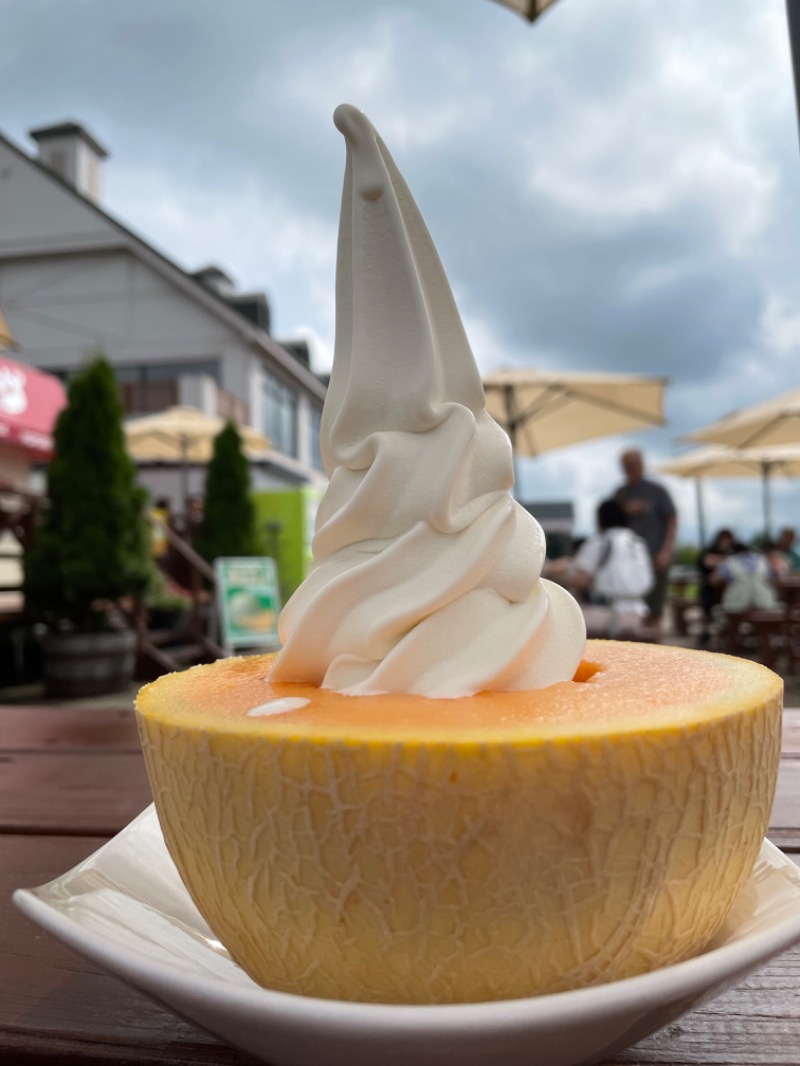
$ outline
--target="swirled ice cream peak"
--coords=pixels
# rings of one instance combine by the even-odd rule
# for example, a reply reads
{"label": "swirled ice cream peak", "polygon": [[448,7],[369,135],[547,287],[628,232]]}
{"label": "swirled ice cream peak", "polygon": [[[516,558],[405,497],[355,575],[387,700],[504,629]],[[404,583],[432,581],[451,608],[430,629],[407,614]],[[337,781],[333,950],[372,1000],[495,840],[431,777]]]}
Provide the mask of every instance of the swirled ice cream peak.
{"label": "swirled ice cream peak", "polygon": [[313,548],[316,566],[286,605],[279,620],[283,646],[271,673],[272,680],[304,681],[349,694],[404,692],[436,697],[457,697],[485,690],[532,689],[572,678],[583,652],[585,632],[581,610],[566,591],[540,577],[546,549],[541,525],[512,499],[513,465],[508,436],[487,414],[480,376],[439,257],[418,208],[387,149],[367,118],[353,106],[341,105],[333,118],[346,140],[347,154],[337,259],[335,356],[321,427],[322,457],[330,482],[319,508]]}

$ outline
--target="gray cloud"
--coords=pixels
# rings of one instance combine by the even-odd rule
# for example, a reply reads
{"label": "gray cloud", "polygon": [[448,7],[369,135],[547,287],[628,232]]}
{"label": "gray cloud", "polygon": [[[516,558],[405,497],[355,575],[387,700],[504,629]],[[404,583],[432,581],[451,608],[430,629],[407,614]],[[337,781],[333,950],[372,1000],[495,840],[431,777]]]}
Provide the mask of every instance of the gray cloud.
{"label": "gray cloud", "polygon": [[[105,0],[4,0],[0,80],[0,128],[22,142],[28,127],[69,116],[83,120],[112,150],[107,182],[109,207],[188,267],[218,260],[244,284],[269,290],[279,331],[304,330],[316,339],[319,364],[331,356],[333,259],[344,150],[329,115],[344,98],[364,108],[381,131],[420,202],[471,328],[481,366],[505,362],[649,372],[671,376],[670,430],[640,437],[656,457],[669,455],[673,437],[736,407],[797,384],[800,316],[795,309],[800,273],[800,161],[782,0],[675,0],[563,0],[532,28],[487,0],[306,0],[302,5],[260,0],[143,0],[110,4]],[[597,485],[596,457],[604,454],[613,484],[615,441],[591,452],[573,449],[524,469],[541,492],[562,495]],[[790,507],[792,485],[785,487],[778,504]]]}

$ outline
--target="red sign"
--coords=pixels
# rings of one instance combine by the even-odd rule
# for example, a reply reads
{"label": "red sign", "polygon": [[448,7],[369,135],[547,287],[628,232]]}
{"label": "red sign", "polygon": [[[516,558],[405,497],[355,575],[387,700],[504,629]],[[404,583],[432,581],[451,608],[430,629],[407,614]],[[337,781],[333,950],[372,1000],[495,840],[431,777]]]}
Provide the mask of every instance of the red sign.
{"label": "red sign", "polygon": [[57,416],[66,404],[66,394],[63,386],[57,378],[0,355],[0,443],[13,444],[24,448],[40,458],[50,458],[53,451],[52,431]]}

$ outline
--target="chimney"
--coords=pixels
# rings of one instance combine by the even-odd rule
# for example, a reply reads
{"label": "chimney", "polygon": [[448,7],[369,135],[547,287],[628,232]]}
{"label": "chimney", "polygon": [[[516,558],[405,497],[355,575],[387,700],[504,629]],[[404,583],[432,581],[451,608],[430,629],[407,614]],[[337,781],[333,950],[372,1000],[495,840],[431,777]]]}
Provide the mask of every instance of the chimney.
{"label": "chimney", "polygon": [[38,145],[38,160],[74,187],[83,195],[97,202],[101,200],[101,181],[102,163],[109,153],[80,123],[70,121],[30,130],[29,135]]}
{"label": "chimney", "polygon": [[223,270],[215,264],[211,264],[194,272],[192,276],[205,287],[213,291],[218,295],[226,299],[234,295],[235,289],[233,279]]}

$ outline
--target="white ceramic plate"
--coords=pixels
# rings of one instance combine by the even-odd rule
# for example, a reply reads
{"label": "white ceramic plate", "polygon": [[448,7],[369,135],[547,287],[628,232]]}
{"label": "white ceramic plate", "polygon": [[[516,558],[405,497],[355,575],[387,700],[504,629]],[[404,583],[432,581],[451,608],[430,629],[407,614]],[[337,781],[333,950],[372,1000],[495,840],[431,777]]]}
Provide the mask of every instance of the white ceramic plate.
{"label": "white ceramic plate", "polygon": [[467,1066],[495,1062],[510,1066],[569,1066],[602,1058],[643,1038],[731,985],[800,939],[800,870],[776,848],[765,840],[753,873],[720,934],[703,954],[688,961],[636,978],[567,993],[493,1003],[425,1007],[359,1004],[308,998],[269,991],[254,984],[229,957],[192,905],[165,847],[155,811],[151,806],[108,844],[72,870],[43,887],[16,891],[15,902],[29,917],[82,954],[224,1040],[280,1066],[408,1066]]}

